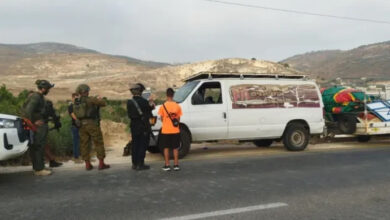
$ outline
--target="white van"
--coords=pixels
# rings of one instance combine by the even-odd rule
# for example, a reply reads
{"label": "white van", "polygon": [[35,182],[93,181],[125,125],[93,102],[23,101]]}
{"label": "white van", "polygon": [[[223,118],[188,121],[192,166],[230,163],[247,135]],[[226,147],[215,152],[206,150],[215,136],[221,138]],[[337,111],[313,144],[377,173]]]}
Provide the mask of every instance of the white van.
{"label": "white van", "polygon": [[0,114],[0,161],[14,158],[19,156],[23,154],[27,151],[28,147],[28,137],[23,127],[23,123],[21,118],[12,115]]}
{"label": "white van", "polygon": [[[201,73],[185,80],[186,84],[176,91],[174,100],[180,104],[183,114],[181,121],[181,131],[182,143],[179,151],[181,158],[189,152],[191,142],[201,142],[233,139],[243,141],[252,141],[258,146],[268,147],[276,140],[282,140],[287,150],[294,151],[300,151],[306,148],[312,135],[322,134],[324,129],[323,106],[320,92],[317,85],[303,76],[236,74],[223,74]],[[161,127],[161,121],[157,120],[156,124],[152,127],[153,133],[157,138]],[[151,140],[149,151],[154,152],[158,151],[158,141]],[[157,106],[153,113],[156,117],[159,106]]]}

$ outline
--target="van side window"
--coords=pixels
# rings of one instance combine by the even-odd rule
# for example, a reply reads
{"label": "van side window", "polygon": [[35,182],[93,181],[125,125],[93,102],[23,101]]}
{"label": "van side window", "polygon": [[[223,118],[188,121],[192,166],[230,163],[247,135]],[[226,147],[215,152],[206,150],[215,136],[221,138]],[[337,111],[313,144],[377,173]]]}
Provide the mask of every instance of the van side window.
{"label": "van side window", "polygon": [[218,82],[206,82],[201,85],[197,91],[193,94],[192,99],[192,104],[195,105],[216,104],[222,104],[222,97],[221,84]]}
{"label": "van side window", "polygon": [[232,109],[253,108],[297,108],[295,107],[304,108],[313,108],[320,107],[320,99],[316,87],[313,85],[296,85],[292,84],[288,85],[270,84],[241,84],[230,87],[230,94],[232,102]]}

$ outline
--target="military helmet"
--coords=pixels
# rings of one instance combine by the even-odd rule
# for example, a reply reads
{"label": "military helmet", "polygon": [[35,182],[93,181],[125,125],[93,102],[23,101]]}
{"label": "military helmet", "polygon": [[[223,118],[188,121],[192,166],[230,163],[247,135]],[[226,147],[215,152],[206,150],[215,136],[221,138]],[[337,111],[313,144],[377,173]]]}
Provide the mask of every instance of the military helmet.
{"label": "military helmet", "polygon": [[89,92],[90,91],[90,87],[86,84],[80,84],[76,89],[76,93],[80,94],[85,92]]}
{"label": "military helmet", "polygon": [[55,85],[50,83],[48,80],[38,80],[34,83],[36,84],[38,88],[42,88],[49,89],[54,87]]}

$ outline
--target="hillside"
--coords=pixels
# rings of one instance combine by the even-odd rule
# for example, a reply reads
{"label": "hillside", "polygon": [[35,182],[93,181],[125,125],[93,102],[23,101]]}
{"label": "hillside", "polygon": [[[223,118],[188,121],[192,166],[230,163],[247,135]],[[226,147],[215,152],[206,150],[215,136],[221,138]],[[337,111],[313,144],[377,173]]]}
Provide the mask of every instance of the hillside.
{"label": "hillside", "polygon": [[68,44],[64,44],[48,42],[43,42],[45,43],[22,44],[0,44],[0,53],[6,53],[8,49],[9,50],[13,50],[26,55],[42,54],[59,53],[99,53],[99,52],[92,50]]}
{"label": "hillside", "polygon": [[93,50],[67,44],[44,42],[46,43],[23,44],[18,45],[12,44],[0,44],[0,75],[28,74],[34,75],[37,72],[41,74],[43,70],[41,69],[47,67],[41,63],[45,63],[48,65],[55,65],[59,66],[70,60],[75,60],[79,57],[82,59],[88,59],[92,61],[96,59],[105,60],[105,59],[112,60],[121,60],[123,63],[141,66],[148,68],[153,68],[165,66],[169,64],[162,63],[139,60],[134,58],[123,56],[115,56],[103,54]]}
{"label": "hillside", "polygon": [[317,76],[318,78],[329,79],[338,77],[347,78],[357,78],[364,77],[378,79],[390,79],[390,41],[386,42],[361,46],[354,49],[344,51],[340,50],[322,51],[312,52],[301,55],[294,56],[282,61],[284,63],[288,63],[291,67],[311,75]]}
{"label": "hillside", "polygon": [[300,74],[300,73],[282,65],[268,61],[241,59],[232,59],[214,60],[181,65],[171,65],[162,63],[150,62],[122,56],[116,56],[104,54],[91,50],[70,45],[51,43],[43,43],[39,44],[19,45],[0,45],[0,74],[2,81],[12,92],[16,93],[26,89],[35,89],[34,80],[44,78],[50,80],[57,85],[48,98],[55,99],[68,99],[79,83],[88,83],[92,88],[92,93],[112,98],[124,99],[129,97],[128,84],[132,82],[142,82],[155,91],[163,91],[168,87],[181,85],[183,79],[193,74],[204,71],[221,72],[244,72],[290,74]]}

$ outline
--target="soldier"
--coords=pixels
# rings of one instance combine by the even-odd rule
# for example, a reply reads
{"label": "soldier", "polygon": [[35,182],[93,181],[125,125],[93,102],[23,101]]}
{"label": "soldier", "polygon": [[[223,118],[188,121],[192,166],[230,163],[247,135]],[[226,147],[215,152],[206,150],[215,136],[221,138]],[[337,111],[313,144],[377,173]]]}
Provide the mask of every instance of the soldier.
{"label": "soldier", "polygon": [[139,84],[132,84],[129,89],[133,96],[133,99],[128,100],[127,105],[128,116],[131,120],[132,149],[132,168],[135,170],[145,170],[150,169],[150,166],[145,165],[144,162],[146,151],[149,144],[150,130],[150,124],[149,120],[152,115],[151,110],[152,112],[153,108],[145,98],[141,97],[143,86]]}
{"label": "soldier", "polygon": [[99,161],[99,165],[98,169],[101,170],[110,168],[110,166],[104,163],[105,153],[103,138],[100,126],[99,108],[106,106],[106,101],[99,97],[89,97],[90,87],[85,84],[81,84],[77,87],[76,92],[81,96],[75,103],[73,110],[78,120],[80,120],[81,127],[79,128],[80,142],[80,147],[81,155],[84,161],[86,166],[86,170],[92,170],[93,167],[90,161],[90,155],[89,140],[92,139]]}
{"label": "soldier", "polygon": [[[155,104],[153,99],[150,95],[150,93],[149,92],[149,96],[144,96],[144,93],[143,93],[146,89],[144,85],[141,83],[136,83],[136,85],[138,85],[140,87],[141,97],[149,101],[149,104],[153,111],[155,108]],[[130,140],[126,145],[124,148],[123,155],[123,156],[127,156],[131,155],[132,149],[132,140]],[[149,143],[149,139],[147,142]],[[147,94],[146,92],[145,94]]]}
{"label": "soldier", "polygon": [[38,80],[34,83],[37,85],[38,91],[29,96],[26,102],[24,103],[22,111],[23,117],[24,117],[33,123],[34,129],[32,141],[30,145],[30,155],[33,165],[34,175],[40,176],[44,176],[51,175],[52,171],[45,168],[44,159],[44,149],[47,141],[48,129],[48,120],[46,110],[46,102],[45,97],[54,86],[55,85],[46,80]]}
{"label": "soldier", "polygon": [[[54,124],[55,125],[53,129],[57,129],[58,132],[61,127],[60,116],[57,115],[54,108],[52,101],[46,99],[45,110],[45,114],[44,116],[47,121],[49,121],[51,120]],[[47,144],[46,143],[44,150],[45,157],[46,157],[49,162],[49,167],[54,168],[54,167],[58,167],[64,165],[60,162],[55,161],[55,157],[51,151],[50,146]],[[35,93],[34,91],[30,90],[28,93],[27,98],[28,98]]]}
{"label": "soldier", "polygon": [[[47,121],[51,121],[54,125],[54,127],[49,129],[50,130],[56,129],[58,133],[62,125],[60,121],[60,117],[56,112],[54,108],[53,102],[49,100],[46,100],[46,113]],[[58,167],[64,165],[60,162],[55,161],[55,157],[51,151],[50,146],[47,144],[46,143],[45,150],[45,156],[49,161],[49,166],[53,168],[54,167]]]}

